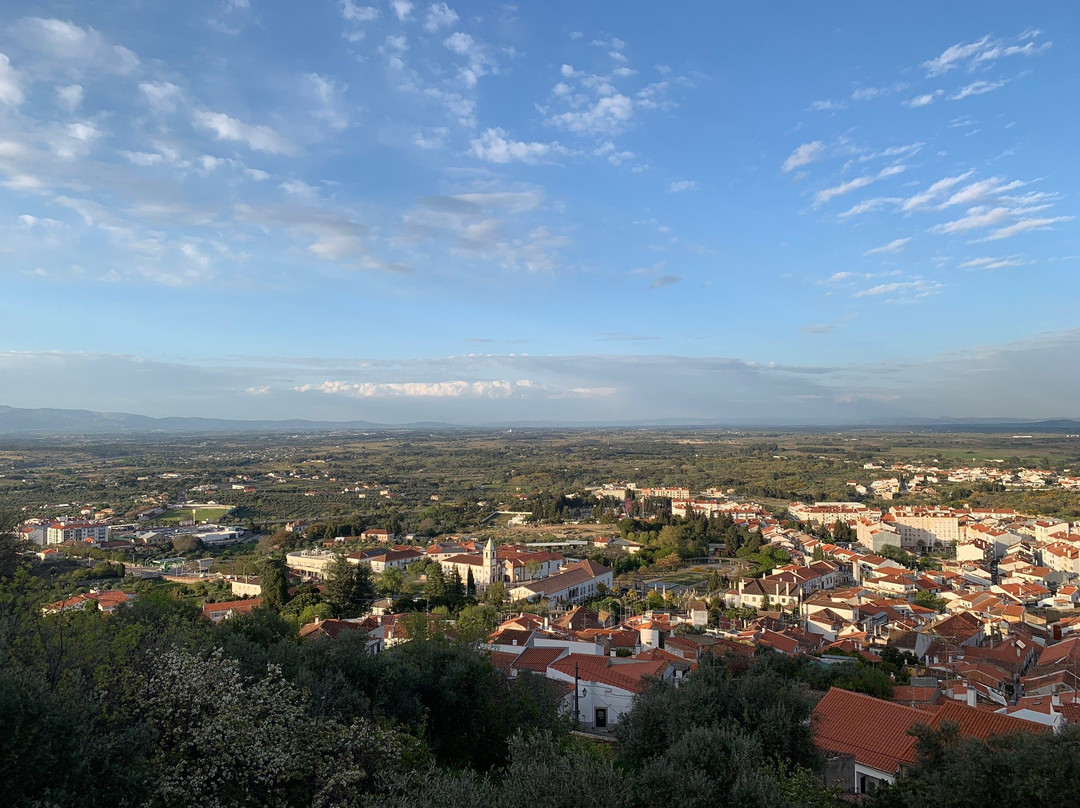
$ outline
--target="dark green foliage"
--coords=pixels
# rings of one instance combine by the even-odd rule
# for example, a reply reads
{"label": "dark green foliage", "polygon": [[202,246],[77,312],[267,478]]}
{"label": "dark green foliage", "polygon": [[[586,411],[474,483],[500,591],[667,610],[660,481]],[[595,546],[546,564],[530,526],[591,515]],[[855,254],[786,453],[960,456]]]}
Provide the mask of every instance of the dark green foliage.
{"label": "dark green foliage", "polygon": [[14,575],[19,565],[19,559],[18,552],[23,548],[17,532],[18,518],[13,512],[3,511],[0,515],[0,580],[7,579]]}
{"label": "dark green foliage", "polygon": [[918,762],[896,785],[879,790],[870,804],[879,808],[920,808],[931,805],[940,808],[1052,808],[1077,804],[1080,799],[1080,727],[1068,725],[1061,734],[1022,734],[983,742],[976,739],[959,740],[954,728],[944,725],[938,732],[925,727],[918,728]]}
{"label": "dark green foliage", "polygon": [[289,601],[289,587],[287,571],[283,557],[275,555],[269,557],[262,562],[260,573],[261,596],[264,606],[275,611],[280,611]]}
{"label": "dark green foliage", "polygon": [[328,570],[325,586],[325,600],[331,607],[335,617],[350,617],[361,612],[363,605],[373,599],[375,590],[371,575],[371,567],[367,564],[353,564],[343,555],[339,554]]}

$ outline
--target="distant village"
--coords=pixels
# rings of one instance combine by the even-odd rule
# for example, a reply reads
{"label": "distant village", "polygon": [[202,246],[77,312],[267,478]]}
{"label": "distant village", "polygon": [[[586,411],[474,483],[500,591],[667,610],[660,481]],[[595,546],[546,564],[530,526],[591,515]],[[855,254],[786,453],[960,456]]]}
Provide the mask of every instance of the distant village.
{"label": "distant village", "polygon": [[[912,724],[952,722],[963,736],[1057,731],[1080,716],[1080,524],[1010,510],[899,505],[880,510],[859,501],[791,503],[783,515],[729,492],[615,483],[593,489],[596,496],[667,498],[674,516],[724,517],[760,536],[764,545],[783,552],[789,560],[759,578],[732,572],[726,588],[663,587],[661,605],[635,614],[598,606],[621,594],[612,569],[584,556],[598,549],[633,556],[642,546],[616,535],[542,542],[497,543],[458,536],[426,542],[373,528],[356,537],[320,538],[284,555],[293,580],[321,585],[339,557],[381,574],[426,560],[479,594],[501,584],[512,607],[482,643],[494,665],[511,678],[527,672],[548,678],[563,695],[563,706],[584,731],[606,733],[619,723],[637,695],[657,680],[681,681],[709,654],[754,655],[763,647],[784,655],[810,654],[824,666],[857,660],[874,670],[888,660],[900,660],[908,675],[894,684],[890,700],[833,688],[815,709],[816,742],[829,760],[829,778],[849,792],[865,793],[894,778],[915,756]],[[182,535],[194,536],[204,548],[251,540],[242,529],[190,522],[165,529],[124,525],[125,540],[111,536],[118,526],[111,514],[84,513],[77,517],[23,523],[22,535],[46,561],[77,544],[109,549],[167,543]],[[364,632],[370,654],[409,641],[417,628],[417,613],[395,614],[391,598],[373,601],[365,615],[349,619],[315,619],[299,631],[305,641],[332,641],[344,632]],[[1008,486],[1080,488],[1080,479],[1027,470],[903,468],[906,486],[932,486],[940,480],[989,481]],[[215,623],[249,612],[262,604],[261,584],[255,576],[227,578],[234,600],[204,604],[204,616]],[[179,556],[145,566],[133,565],[131,572],[185,582],[217,577],[211,558],[195,566]],[[96,608],[109,613],[134,595],[114,589],[84,593],[50,605],[51,610]],[[855,493],[887,500],[902,488],[899,477],[850,484]],[[700,566],[733,569],[720,546]],[[427,611],[422,618],[453,633],[453,621]],[[306,525],[292,521],[284,529],[302,536]]]}

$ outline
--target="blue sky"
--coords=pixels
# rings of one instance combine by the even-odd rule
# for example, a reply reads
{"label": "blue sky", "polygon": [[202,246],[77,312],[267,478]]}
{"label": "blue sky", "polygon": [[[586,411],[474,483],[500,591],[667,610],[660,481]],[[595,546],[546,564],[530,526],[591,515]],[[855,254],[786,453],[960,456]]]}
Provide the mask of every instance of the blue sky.
{"label": "blue sky", "polygon": [[512,5],[362,0],[122,2],[7,4],[0,29],[0,403],[175,415],[459,422],[649,420],[843,422],[894,417],[1078,415],[1077,211],[1080,75],[1075,10],[1069,3],[772,4],[553,2]]}

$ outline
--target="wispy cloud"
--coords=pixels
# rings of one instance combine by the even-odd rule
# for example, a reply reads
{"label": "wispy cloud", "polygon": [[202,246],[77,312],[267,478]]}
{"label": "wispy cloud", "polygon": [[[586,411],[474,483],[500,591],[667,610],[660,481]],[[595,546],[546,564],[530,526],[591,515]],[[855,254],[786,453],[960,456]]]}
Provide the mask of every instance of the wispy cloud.
{"label": "wispy cloud", "polygon": [[18,74],[11,66],[10,61],[6,55],[0,53],[0,102],[10,107],[16,107],[23,102],[24,96]]}
{"label": "wispy cloud", "polygon": [[785,160],[782,166],[782,171],[789,172],[795,169],[812,163],[823,158],[825,151],[825,144],[821,141],[813,141],[799,145]]}
{"label": "wispy cloud", "polygon": [[1041,34],[1037,31],[1027,31],[1019,37],[1008,40],[986,36],[976,41],[968,43],[958,43],[949,47],[938,56],[922,63],[929,77],[939,76],[961,66],[971,70],[1003,58],[1014,56],[1031,56],[1044,51],[1052,45],[1049,41],[1036,45],[1034,40]]}
{"label": "wispy cloud", "polygon": [[1052,225],[1065,222],[1072,221],[1074,217],[1070,216],[1058,216],[1056,217],[1034,218],[1026,218],[995,231],[979,241],[986,242],[1001,240],[1015,236],[1022,233],[1034,230],[1045,230],[1052,229]]}
{"label": "wispy cloud", "polygon": [[292,155],[297,152],[296,146],[269,127],[261,125],[250,125],[223,113],[202,109],[193,111],[193,121],[197,126],[211,130],[218,139],[245,143],[253,150],[276,154]]}
{"label": "wispy cloud", "polygon": [[1016,255],[1005,257],[985,257],[969,259],[959,264],[959,268],[966,269],[989,270],[1022,266],[1029,263],[1023,256]]}
{"label": "wispy cloud", "polygon": [[936,99],[942,95],[944,91],[940,89],[930,93],[925,93],[911,98],[903,102],[905,106],[913,108],[925,107],[933,103]]}
{"label": "wispy cloud", "polygon": [[676,284],[683,280],[683,276],[679,275],[664,275],[652,282],[649,286],[650,289],[657,289]]}
{"label": "wispy cloud", "polygon": [[896,175],[904,171],[904,165],[892,165],[884,168],[876,174],[862,176],[818,191],[815,196],[815,207],[826,203],[837,197],[844,195],[867,186],[881,179]]}
{"label": "wispy cloud", "polygon": [[951,177],[946,177],[933,183],[924,191],[916,194],[904,200],[900,206],[902,211],[912,211],[928,205],[949,190],[965,180],[973,174],[973,169],[962,174]]}
{"label": "wispy cloud", "polygon": [[961,88],[949,96],[949,100],[960,100],[972,96],[985,94],[1001,88],[1007,84],[1007,80],[1001,80],[992,82],[980,80],[967,85]]}
{"label": "wispy cloud", "polygon": [[912,239],[910,237],[896,239],[884,245],[870,249],[863,253],[864,256],[869,256],[888,253],[892,254],[899,253]]}
{"label": "wispy cloud", "polygon": [[690,180],[677,180],[670,183],[667,190],[668,194],[675,194],[684,192],[698,187],[696,181]]}
{"label": "wispy cloud", "polygon": [[936,293],[943,288],[942,284],[921,279],[916,279],[911,281],[903,281],[881,284],[852,293],[852,298],[856,299],[889,295],[896,295],[897,301],[906,298],[923,298]]}
{"label": "wispy cloud", "polygon": [[300,385],[294,388],[296,392],[305,393],[316,392],[328,395],[363,398],[401,397],[414,398],[507,398],[533,391],[537,386],[528,380],[494,380],[478,381],[450,380],[452,381],[417,382],[351,383],[343,381],[326,381],[321,383]]}

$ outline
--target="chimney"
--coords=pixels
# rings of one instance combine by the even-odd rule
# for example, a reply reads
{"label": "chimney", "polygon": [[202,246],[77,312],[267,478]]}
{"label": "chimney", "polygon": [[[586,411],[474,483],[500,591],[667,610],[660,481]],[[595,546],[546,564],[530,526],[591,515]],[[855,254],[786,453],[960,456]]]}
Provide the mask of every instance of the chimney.
{"label": "chimney", "polygon": [[969,684],[967,686],[967,702],[968,706],[973,708],[977,706],[977,694],[974,688]]}

